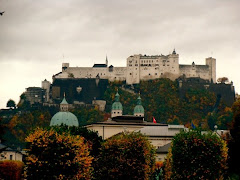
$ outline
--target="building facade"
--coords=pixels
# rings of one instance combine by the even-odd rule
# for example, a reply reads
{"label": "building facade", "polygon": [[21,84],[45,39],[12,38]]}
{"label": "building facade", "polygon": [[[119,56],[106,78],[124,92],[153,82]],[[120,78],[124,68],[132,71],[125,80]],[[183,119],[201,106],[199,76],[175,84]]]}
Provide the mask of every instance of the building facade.
{"label": "building facade", "polygon": [[105,64],[96,64],[92,67],[70,67],[69,63],[62,63],[62,72],[59,73],[53,76],[53,80],[55,79],[68,78],[94,78],[107,79],[111,81],[119,80],[122,81],[126,81],[127,84],[138,84],[142,80],[150,80],[160,78],[168,78],[174,80],[181,76],[185,76],[186,78],[193,77],[198,77],[209,81],[210,82],[216,82],[216,59],[212,58],[213,57],[206,58],[206,62],[205,65],[196,65],[194,62],[190,65],[183,65],[179,64],[179,53],[178,55],[175,50],[171,54],[167,55],[150,55],[152,56],[144,55],[134,55],[127,58],[127,67],[120,67],[108,66],[108,62],[107,58]]}

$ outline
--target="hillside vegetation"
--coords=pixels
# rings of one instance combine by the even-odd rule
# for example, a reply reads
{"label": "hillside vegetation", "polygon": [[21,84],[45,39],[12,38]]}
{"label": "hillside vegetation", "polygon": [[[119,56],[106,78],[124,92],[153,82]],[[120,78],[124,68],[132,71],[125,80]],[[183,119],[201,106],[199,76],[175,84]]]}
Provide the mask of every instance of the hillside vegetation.
{"label": "hillside vegetation", "polygon": [[133,110],[135,106],[137,101],[138,93],[140,92],[142,100],[142,104],[145,110],[145,120],[151,121],[154,116],[158,123],[178,124],[182,124],[190,127],[192,122],[196,127],[200,127],[204,129],[213,129],[214,125],[218,125],[218,128],[227,129],[232,119],[232,111],[230,107],[227,107],[221,100],[217,107],[215,106],[217,98],[216,98],[215,94],[204,89],[195,89],[191,88],[185,93],[183,97],[180,97],[178,84],[176,81],[172,81],[168,79],[155,79],[157,80],[145,81],[141,81],[139,85],[134,86],[134,93],[127,91],[123,82],[114,82],[109,84],[109,88],[105,91],[105,100],[107,101],[107,105],[111,105],[114,101],[115,93],[118,91],[120,95],[120,100],[123,106],[123,114],[133,114]]}
{"label": "hillside vegetation", "polygon": [[[99,111],[97,107],[82,107],[80,106],[72,111],[78,118],[80,126],[83,126],[105,120],[110,116],[111,106],[114,100],[117,89],[120,95],[120,100],[123,106],[123,114],[128,115],[133,115],[133,111],[140,91],[142,100],[142,104],[145,109],[145,120],[151,122],[154,116],[158,123],[178,124],[182,124],[190,128],[192,124],[205,130],[211,129],[213,130],[215,125],[217,125],[219,129],[228,129],[233,118],[232,108],[226,106],[223,102],[217,103],[215,94],[203,89],[189,89],[184,95],[180,97],[178,83],[167,79],[155,79],[157,80],[145,81],[141,81],[139,85],[134,85],[134,88],[125,84],[125,82],[109,82],[108,87],[104,94],[104,98],[107,102],[106,111],[104,112]],[[55,113],[59,111],[57,107],[44,107],[40,105],[32,107],[25,101],[22,103],[18,103],[18,108],[0,112],[0,125],[4,131],[0,130],[0,136],[10,147],[24,147],[23,141],[27,135],[37,127],[46,127],[50,125],[50,120]]]}

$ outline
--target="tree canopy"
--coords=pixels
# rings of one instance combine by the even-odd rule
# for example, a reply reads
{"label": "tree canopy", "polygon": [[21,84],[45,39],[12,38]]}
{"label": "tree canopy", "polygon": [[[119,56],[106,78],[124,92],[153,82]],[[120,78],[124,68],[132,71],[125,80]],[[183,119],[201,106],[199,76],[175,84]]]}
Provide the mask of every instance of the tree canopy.
{"label": "tree canopy", "polygon": [[103,143],[101,152],[98,158],[96,172],[95,172],[97,179],[129,179],[130,176],[132,180],[133,179],[139,179],[137,180],[145,179],[149,179],[153,172],[155,163],[155,154],[153,146],[150,143],[144,136],[139,133],[121,133],[110,138]]}
{"label": "tree canopy", "polygon": [[7,107],[12,108],[16,109],[14,108],[16,108],[16,104],[14,100],[10,99],[9,99],[7,103]]}
{"label": "tree canopy", "polygon": [[26,159],[28,179],[84,179],[90,179],[92,175],[92,171],[91,164],[93,158],[89,155],[88,144],[84,142],[84,138],[80,136],[73,136],[68,133],[59,134],[54,129],[46,130],[38,128],[26,138],[27,146],[27,151],[28,155]]}
{"label": "tree canopy", "polygon": [[214,133],[208,133],[202,134],[201,131],[191,130],[187,132],[183,131],[176,135],[173,140],[171,148],[167,157],[166,164],[165,175],[165,179],[223,179],[224,174],[226,173],[227,165],[227,151],[228,151],[226,142],[219,137]]}

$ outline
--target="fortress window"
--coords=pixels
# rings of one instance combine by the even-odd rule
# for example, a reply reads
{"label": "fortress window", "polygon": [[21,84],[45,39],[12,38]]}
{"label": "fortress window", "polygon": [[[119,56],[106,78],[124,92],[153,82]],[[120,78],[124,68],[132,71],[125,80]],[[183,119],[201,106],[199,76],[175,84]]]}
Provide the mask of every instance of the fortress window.
{"label": "fortress window", "polygon": [[151,75],[149,72],[149,77]]}
{"label": "fortress window", "polygon": [[135,64],[135,66],[138,66],[138,64]]}
{"label": "fortress window", "polygon": [[129,74],[132,75],[132,73]]}
{"label": "fortress window", "polygon": [[157,73],[154,74],[157,75]]}
{"label": "fortress window", "polygon": [[165,66],[165,64],[162,65]]}

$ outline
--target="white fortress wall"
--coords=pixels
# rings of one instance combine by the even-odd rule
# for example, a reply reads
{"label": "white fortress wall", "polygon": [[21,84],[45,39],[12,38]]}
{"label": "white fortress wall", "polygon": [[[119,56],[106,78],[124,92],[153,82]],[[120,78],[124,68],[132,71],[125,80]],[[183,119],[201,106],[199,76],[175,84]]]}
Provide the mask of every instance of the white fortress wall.
{"label": "white fortress wall", "polygon": [[192,64],[194,65],[180,65],[180,73],[181,75],[185,75],[187,77],[185,78],[194,77],[199,77],[203,79],[207,80],[211,79],[209,75],[209,67],[205,65],[198,65]]}
{"label": "white fortress wall", "polygon": [[114,67],[113,66],[112,71],[108,71],[108,77],[110,78],[107,78],[111,81],[116,81],[114,80],[120,81],[118,80],[122,81],[125,81],[126,79],[127,68],[125,67]]}
{"label": "white fortress wall", "polygon": [[184,74],[187,78],[192,77],[199,77],[203,79],[211,81],[216,82],[216,59],[211,57],[206,59],[206,65],[195,65],[194,63],[191,65],[179,65],[179,55],[173,50],[172,54],[166,55],[154,55],[150,56],[138,54],[138,55],[129,56],[127,59],[127,67],[115,67],[111,66],[107,67],[107,60],[105,64],[96,64],[92,67],[69,67],[69,63],[62,63],[62,72],[55,75],[54,78],[96,78],[97,75],[102,79],[107,79],[111,81],[119,80],[124,81],[128,84],[135,84],[140,83],[140,80],[149,80],[159,78],[168,78],[172,80],[176,79],[180,76]]}

